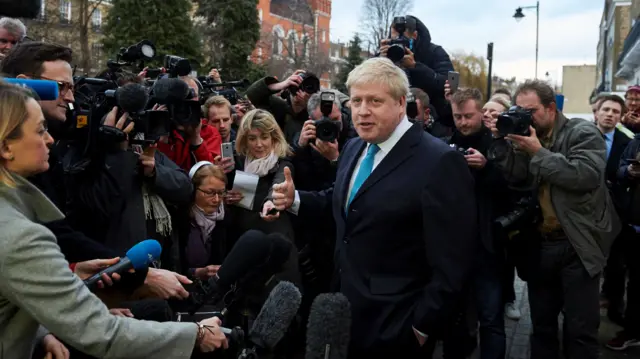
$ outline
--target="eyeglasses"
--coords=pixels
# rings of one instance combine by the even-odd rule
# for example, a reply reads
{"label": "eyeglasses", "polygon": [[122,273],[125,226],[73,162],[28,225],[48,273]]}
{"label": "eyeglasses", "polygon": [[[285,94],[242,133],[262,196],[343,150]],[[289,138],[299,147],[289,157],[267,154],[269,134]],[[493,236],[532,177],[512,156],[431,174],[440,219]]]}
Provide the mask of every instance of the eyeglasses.
{"label": "eyeglasses", "polygon": [[45,80],[54,81],[58,84],[59,92],[60,96],[64,96],[66,95],[68,91],[74,91],[74,85],[71,83],[63,81],[59,81],[54,79],[51,79],[46,77],[40,76],[39,79]]}
{"label": "eyeglasses", "polygon": [[206,196],[209,197],[213,197],[217,196],[220,198],[226,196],[227,192],[226,190],[218,191],[206,191],[199,188],[196,189],[201,192]]}

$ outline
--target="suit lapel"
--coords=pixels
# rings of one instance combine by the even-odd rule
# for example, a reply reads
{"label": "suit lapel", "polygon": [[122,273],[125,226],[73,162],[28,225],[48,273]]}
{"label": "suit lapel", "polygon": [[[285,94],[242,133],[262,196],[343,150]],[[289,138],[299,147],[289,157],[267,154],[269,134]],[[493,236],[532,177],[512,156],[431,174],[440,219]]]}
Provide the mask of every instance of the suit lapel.
{"label": "suit lapel", "polygon": [[355,167],[362,152],[366,146],[366,143],[359,138],[355,138],[353,144],[348,149],[345,154],[345,158],[346,170],[341,173],[339,178],[337,178],[339,199],[339,207],[342,214],[344,217],[344,208],[348,194],[350,181],[352,177]]}
{"label": "suit lapel", "polygon": [[402,137],[380,163],[373,171],[360,188],[354,197],[352,203],[356,201],[373,186],[389,174],[396,168],[414,155],[412,148],[418,143],[422,136],[423,130],[418,126],[412,126]]}

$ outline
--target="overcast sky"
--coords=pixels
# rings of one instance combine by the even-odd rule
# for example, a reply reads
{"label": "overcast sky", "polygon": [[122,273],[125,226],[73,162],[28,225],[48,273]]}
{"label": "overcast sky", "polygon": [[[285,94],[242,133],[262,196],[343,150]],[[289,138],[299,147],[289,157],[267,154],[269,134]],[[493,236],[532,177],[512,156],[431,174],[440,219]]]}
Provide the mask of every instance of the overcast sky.
{"label": "overcast sky", "polygon": [[[423,21],[430,30],[433,42],[444,47],[449,53],[462,50],[486,57],[486,44],[494,41],[494,74],[503,77],[516,77],[520,80],[534,77],[536,21],[535,9],[524,10],[525,18],[518,22],[512,17],[517,7],[535,5],[535,0],[415,0],[413,9],[409,14],[417,17]],[[562,65],[595,64],[599,29],[604,0],[542,0],[540,6],[539,65],[538,73],[541,79],[548,71],[552,80],[561,85]],[[363,0],[332,0],[331,41],[347,42],[356,32],[362,33],[366,31],[360,25]]]}

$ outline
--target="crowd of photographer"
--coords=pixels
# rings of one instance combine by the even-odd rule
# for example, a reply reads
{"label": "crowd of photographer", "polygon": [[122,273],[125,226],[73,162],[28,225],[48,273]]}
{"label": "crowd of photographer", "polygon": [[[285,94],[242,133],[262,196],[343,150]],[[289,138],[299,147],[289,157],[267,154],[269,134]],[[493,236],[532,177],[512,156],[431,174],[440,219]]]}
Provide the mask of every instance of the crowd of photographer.
{"label": "crowd of photographer", "polygon": [[[7,48],[0,70],[7,78],[53,81],[57,88],[53,98],[0,83],[1,184],[0,317],[0,342],[0,357],[30,358],[34,342],[56,358],[125,357],[187,358],[230,346],[239,334],[220,325],[248,328],[269,306],[268,295],[279,296],[284,332],[261,338],[255,323],[251,337],[254,347],[292,358],[304,350],[304,334],[320,293],[342,291],[350,301],[353,324],[349,357],[386,357],[408,343],[411,354],[429,356],[441,340],[446,358],[465,358],[479,345],[482,359],[506,357],[505,315],[515,321],[522,315],[515,306],[514,272],[528,283],[533,328],[531,358],[558,357],[558,315],[564,315],[564,353],[569,358],[597,358],[601,274],[606,276],[602,295],[608,300],[610,316],[621,320],[626,329],[607,345],[616,350],[640,343],[638,297],[638,265],[629,256],[638,246],[634,179],[640,176],[640,137],[632,140],[616,128],[618,122],[637,133],[640,88],[630,88],[625,102],[606,95],[595,104],[596,126],[581,119],[567,119],[557,107],[553,90],[542,81],[526,81],[513,94],[501,89],[486,101],[478,89],[459,88],[447,53],[432,42],[427,28],[417,17],[395,17],[377,58],[366,61],[349,75],[350,95],[320,88],[318,76],[301,69],[282,81],[270,76],[249,84],[244,81],[223,82],[215,68],[205,77],[193,78],[188,60],[167,55],[163,70],[139,66],[139,75],[127,68],[154,56],[153,44],[145,40],[122,51],[97,78],[73,77],[71,49],[58,45],[26,41]],[[390,171],[408,171],[388,178],[387,187],[378,187],[383,200],[357,205],[363,186],[376,184],[359,176],[364,169],[371,173],[380,163],[378,182]],[[101,272],[127,258],[132,264],[148,238],[156,240],[162,251],[142,255],[142,265],[133,264],[112,277]],[[198,323],[171,323],[178,318],[199,316]],[[630,277],[624,315],[624,277]],[[220,356],[237,357],[237,352],[228,349]],[[248,86],[244,97],[234,87]],[[257,183],[252,191],[244,189],[251,180]],[[292,282],[289,292],[278,285]],[[369,258],[389,258],[384,263]]]}

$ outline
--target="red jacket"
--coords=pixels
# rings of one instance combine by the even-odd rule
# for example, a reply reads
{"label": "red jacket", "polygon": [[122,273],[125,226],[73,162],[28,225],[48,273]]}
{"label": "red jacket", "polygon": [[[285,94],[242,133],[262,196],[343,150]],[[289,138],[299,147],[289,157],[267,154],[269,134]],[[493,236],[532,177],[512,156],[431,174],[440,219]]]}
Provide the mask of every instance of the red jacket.
{"label": "red jacket", "polygon": [[178,131],[174,130],[173,134],[169,138],[169,143],[158,142],[157,148],[181,168],[188,173],[192,166],[199,161],[209,161],[213,163],[215,157],[220,155],[222,139],[217,129],[207,124],[203,121],[203,123],[200,134],[203,140],[202,144],[192,151],[191,145],[185,141]]}

